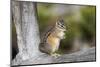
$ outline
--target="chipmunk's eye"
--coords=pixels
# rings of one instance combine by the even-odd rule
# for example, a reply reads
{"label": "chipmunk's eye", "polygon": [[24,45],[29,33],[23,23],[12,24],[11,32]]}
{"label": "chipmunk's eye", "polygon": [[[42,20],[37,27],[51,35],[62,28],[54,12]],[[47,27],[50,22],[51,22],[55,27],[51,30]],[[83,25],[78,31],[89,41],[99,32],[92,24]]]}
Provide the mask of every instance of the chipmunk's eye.
{"label": "chipmunk's eye", "polygon": [[61,27],[64,27],[62,24]]}

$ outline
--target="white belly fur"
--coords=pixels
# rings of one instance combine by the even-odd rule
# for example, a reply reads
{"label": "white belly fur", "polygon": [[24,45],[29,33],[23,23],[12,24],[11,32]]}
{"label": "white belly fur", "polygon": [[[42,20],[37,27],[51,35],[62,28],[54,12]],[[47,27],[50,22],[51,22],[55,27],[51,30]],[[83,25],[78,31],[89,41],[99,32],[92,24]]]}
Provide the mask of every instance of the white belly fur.
{"label": "white belly fur", "polygon": [[62,39],[64,38],[65,33],[64,32],[60,32],[59,34],[58,32],[58,36]]}

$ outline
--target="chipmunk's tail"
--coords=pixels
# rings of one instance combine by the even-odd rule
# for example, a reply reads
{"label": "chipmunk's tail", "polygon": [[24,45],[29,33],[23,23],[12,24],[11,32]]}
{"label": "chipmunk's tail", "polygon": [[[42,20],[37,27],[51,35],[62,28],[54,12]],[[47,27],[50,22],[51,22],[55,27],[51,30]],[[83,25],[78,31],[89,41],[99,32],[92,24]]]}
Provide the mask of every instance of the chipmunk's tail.
{"label": "chipmunk's tail", "polygon": [[50,51],[44,46],[47,44],[41,43],[40,42],[39,48],[40,52],[48,54],[50,54]]}

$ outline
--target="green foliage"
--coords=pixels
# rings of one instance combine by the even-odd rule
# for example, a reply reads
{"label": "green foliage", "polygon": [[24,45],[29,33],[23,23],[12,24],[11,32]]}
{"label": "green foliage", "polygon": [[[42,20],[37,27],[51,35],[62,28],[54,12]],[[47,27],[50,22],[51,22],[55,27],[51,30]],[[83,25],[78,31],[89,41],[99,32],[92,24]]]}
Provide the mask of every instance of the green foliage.
{"label": "green foliage", "polygon": [[46,4],[38,4],[37,9],[38,16],[39,28],[40,26],[40,31],[43,31],[47,25],[49,23],[47,23],[50,18],[50,16],[48,12],[48,10],[49,4],[44,5]]}
{"label": "green foliage", "polygon": [[83,20],[84,21],[81,21],[80,25],[80,29],[82,33],[81,33],[83,38],[88,39],[86,40],[91,40],[94,36],[95,38],[96,31],[95,33],[96,29],[96,8],[92,6],[87,6],[89,7],[86,7],[82,9],[81,8],[81,13]]}

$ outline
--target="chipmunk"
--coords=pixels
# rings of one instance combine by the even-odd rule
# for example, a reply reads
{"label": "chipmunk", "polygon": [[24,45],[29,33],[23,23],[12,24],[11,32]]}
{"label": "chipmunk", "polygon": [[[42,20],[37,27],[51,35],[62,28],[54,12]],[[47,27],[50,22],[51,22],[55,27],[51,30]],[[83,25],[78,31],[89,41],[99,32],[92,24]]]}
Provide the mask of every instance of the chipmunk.
{"label": "chipmunk", "polygon": [[44,53],[48,54],[55,57],[59,56],[61,55],[56,53],[56,52],[59,48],[60,43],[61,39],[64,39],[65,37],[66,26],[65,25],[63,19],[59,19],[61,20],[57,20],[56,23],[53,28],[52,28],[47,32],[39,46],[39,50]]}

